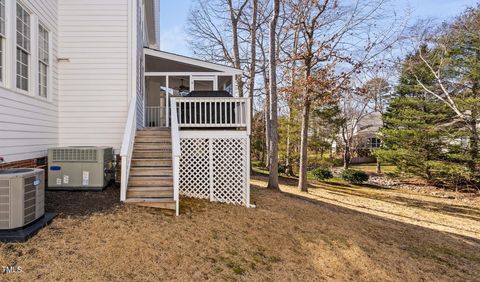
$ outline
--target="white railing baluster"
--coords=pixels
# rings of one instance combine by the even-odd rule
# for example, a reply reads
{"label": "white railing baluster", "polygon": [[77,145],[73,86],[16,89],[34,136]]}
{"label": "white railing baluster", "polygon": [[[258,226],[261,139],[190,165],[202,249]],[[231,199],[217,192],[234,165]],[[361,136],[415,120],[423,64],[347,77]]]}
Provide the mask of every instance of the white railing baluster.
{"label": "white railing baluster", "polygon": [[243,127],[247,128],[249,125],[249,113],[247,112],[249,109],[249,98],[220,98],[198,97],[175,97],[176,101],[178,117],[177,121],[180,127],[217,127],[215,128]]}
{"label": "white railing baluster", "polygon": [[230,123],[234,126],[235,126],[234,115],[235,110],[233,109],[235,109],[235,105],[236,103],[234,102],[230,102],[229,104],[230,116],[231,120],[230,118]]}

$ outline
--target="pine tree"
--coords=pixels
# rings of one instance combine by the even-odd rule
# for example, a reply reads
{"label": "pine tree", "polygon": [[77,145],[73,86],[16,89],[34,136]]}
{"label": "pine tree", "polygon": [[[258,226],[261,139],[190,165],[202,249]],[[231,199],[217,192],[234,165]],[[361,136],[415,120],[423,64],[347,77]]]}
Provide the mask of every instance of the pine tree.
{"label": "pine tree", "polygon": [[[465,159],[461,153],[462,144],[458,142],[464,133],[462,129],[449,125],[454,118],[454,114],[447,106],[436,99],[425,94],[421,87],[419,86],[415,77],[420,78],[424,84],[434,83],[433,78],[428,70],[419,66],[413,75],[411,69],[403,68],[396,91],[396,95],[383,115],[384,127],[381,132],[384,147],[374,152],[382,161],[394,164],[400,173],[417,176],[438,184],[455,184],[466,181],[469,177]],[[406,61],[404,66],[409,65],[409,60],[415,60],[418,54],[412,54]]]}

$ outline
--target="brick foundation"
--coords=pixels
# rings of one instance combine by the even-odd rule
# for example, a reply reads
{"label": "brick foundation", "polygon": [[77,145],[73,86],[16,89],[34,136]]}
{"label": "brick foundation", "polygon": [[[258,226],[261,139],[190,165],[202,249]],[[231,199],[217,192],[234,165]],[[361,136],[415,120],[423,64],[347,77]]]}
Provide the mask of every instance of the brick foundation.
{"label": "brick foundation", "polygon": [[15,168],[37,168],[46,169],[47,167],[47,157],[42,157],[44,158],[38,158],[25,160],[13,162],[5,163],[1,163],[0,165],[0,169]]}
{"label": "brick foundation", "polygon": [[44,169],[45,173],[45,179],[47,182],[48,176],[48,161],[47,157],[41,157],[43,158],[39,158],[24,160],[14,162],[4,163],[0,163],[0,169],[19,168],[35,168]]}

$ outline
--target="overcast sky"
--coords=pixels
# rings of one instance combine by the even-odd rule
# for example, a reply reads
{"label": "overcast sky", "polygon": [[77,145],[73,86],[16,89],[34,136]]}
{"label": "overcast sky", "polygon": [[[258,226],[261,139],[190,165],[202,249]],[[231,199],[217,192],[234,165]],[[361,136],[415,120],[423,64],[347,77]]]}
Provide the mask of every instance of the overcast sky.
{"label": "overcast sky", "polygon": [[[161,49],[166,51],[184,55],[191,56],[192,54],[186,41],[186,34],[185,29],[190,8],[192,4],[193,0],[161,0]],[[453,17],[461,13],[466,7],[474,5],[480,1],[472,0],[392,0],[400,11],[404,11],[409,8],[412,12],[412,23],[415,19],[426,18],[437,18],[439,22]]]}

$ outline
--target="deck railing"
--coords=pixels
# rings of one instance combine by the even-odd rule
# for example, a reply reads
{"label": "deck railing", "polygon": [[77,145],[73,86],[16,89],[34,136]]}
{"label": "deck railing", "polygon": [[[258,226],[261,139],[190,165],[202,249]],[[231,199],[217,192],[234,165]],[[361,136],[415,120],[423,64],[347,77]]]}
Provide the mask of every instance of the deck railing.
{"label": "deck railing", "polygon": [[149,106],[145,107],[145,115],[146,121],[145,125],[148,127],[161,127],[166,126],[167,121],[166,116],[166,108],[164,105],[163,107],[157,106]]}
{"label": "deck railing", "polygon": [[245,128],[250,132],[250,104],[251,102],[249,98],[235,98],[231,97],[219,98],[189,97],[172,97],[175,101],[177,113],[178,123],[180,127],[186,127],[229,128]]}
{"label": "deck railing", "polygon": [[127,117],[127,121],[124,132],[120,156],[121,156],[121,202],[126,200],[127,189],[130,169],[135,137],[136,131],[136,100],[132,99],[130,102]]}
{"label": "deck railing", "polygon": [[176,215],[179,216],[179,199],[180,177],[180,165],[181,149],[180,138],[177,109],[175,98],[171,98],[171,129],[172,147],[173,181],[174,195],[174,199],[176,203]]}

